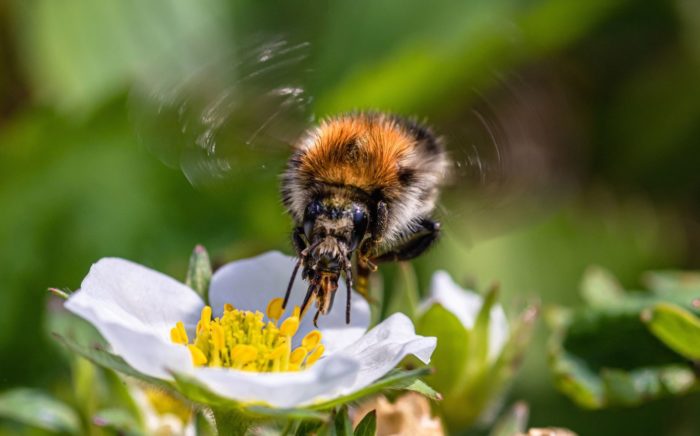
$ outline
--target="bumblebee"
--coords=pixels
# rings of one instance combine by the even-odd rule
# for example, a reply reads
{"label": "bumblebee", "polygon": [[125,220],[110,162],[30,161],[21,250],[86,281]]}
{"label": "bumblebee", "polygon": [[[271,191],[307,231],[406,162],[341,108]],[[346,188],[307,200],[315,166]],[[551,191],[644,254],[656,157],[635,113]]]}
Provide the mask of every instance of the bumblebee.
{"label": "bumblebee", "polygon": [[[346,282],[346,323],[350,322],[351,291],[353,287],[367,299],[369,274],[382,262],[408,260],[419,256],[439,238],[440,224],[431,217],[442,185],[446,179],[450,162],[442,142],[428,127],[413,120],[385,113],[353,113],[327,119],[303,135],[296,144],[282,176],[281,192],[283,203],[295,223],[292,238],[298,257],[285,295],[283,307],[287,306],[292,286],[300,268],[302,278],[308,281],[309,285],[301,307],[302,313],[314,299],[317,309],[314,319],[315,325],[320,314],[327,314],[332,307],[339,281],[343,275]],[[352,271],[353,254],[356,267],[355,280]]]}

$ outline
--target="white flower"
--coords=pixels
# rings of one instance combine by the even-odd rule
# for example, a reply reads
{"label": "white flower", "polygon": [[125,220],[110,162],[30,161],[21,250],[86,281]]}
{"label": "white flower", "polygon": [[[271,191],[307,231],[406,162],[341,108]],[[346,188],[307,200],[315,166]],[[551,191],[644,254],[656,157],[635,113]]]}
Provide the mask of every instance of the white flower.
{"label": "white flower", "polygon": [[130,393],[141,413],[146,433],[158,436],[195,436],[196,434],[193,412],[187,405],[160,389],[129,382],[127,386]]}
{"label": "white flower", "polygon": [[[320,317],[318,323],[326,353],[314,366],[297,372],[273,372],[261,373],[217,367],[194,366],[189,348],[171,341],[171,329],[180,320],[191,337],[205,304],[193,290],[168,276],[123,259],[105,258],[94,264],[78,291],[65,303],[67,308],[92,323],[110,344],[112,351],[141,373],[165,380],[172,380],[171,372],[187,374],[221,396],[245,403],[262,403],[277,407],[295,407],[309,405],[352,393],[369,385],[390,371],[407,355],[412,354],[427,364],[436,345],[436,339],[416,335],[411,321],[402,314],[395,314],[367,332],[370,316],[368,303],[353,291],[352,300],[351,325],[345,325],[345,286],[340,282],[335,304],[330,314]],[[260,256],[227,264],[213,275],[209,293],[210,303],[216,317],[222,315],[224,304],[230,304],[241,310],[266,312],[267,303],[274,298],[282,296],[294,265],[293,259],[275,251]],[[313,330],[312,316],[305,316],[293,341],[296,346],[307,333]],[[300,304],[306,291],[304,281],[298,280],[293,288],[289,305]]]}
{"label": "white flower", "polygon": [[[422,308],[426,309],[436,302],[456,316],[467,329],[472,329],[478,314],[483,304],[483,297],[475,292],[463,289],[456,283],[446,271],[438,271],[432,276],[429,298],[422,304]],[[508,322],[504,310],[500,304],[496,304],[491,308],[489,327],[489,347],[488,356],[491,361],[499,355],[510,334]]]}

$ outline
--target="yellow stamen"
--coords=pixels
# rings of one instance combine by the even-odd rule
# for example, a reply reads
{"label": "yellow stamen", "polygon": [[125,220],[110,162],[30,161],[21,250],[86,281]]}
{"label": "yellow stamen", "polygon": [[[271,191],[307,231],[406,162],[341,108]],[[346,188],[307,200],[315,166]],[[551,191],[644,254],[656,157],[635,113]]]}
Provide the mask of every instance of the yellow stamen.
{"label": "yellow stamen", "polygon": [[282,307],[284,300],[283,298],[273,298],[269,303],[267,307],[266,313],[268,318],[276,322],[280,319],[284,312],[284,310]]}
{"label": "yellow stamen", "polygon": [[171,329],[170,334],[172,342],[179,344],[187,344],[189,341],[183,322],[177,322],[175,327]]}
{"label": "yellow stamen", "polygon": [[313,330],[307,334],[302,340],[302,346],[309,350],[313,349],[320,343],[322,335],[318,330]]}
{"label": "yellow stamen", "polygon": [[234,367],[240,368],[250,363],[255,360],[258,354],[258,350],[254,347],[250,345],[239,344],[234,347],[231,352],[231,358],[234,362]]}
{"label": "yellow stamen", "polygon": [[211,320],[212,310],[210,306],[206,306],[202,309],[201,314],[200,321],[198,325],[198,331],[199,329],[208,330],[209,328],[209,324]]}
{"label": "yellow stamen", "polygon": [[293,336],[297,331],[299,327],[299,318],[294,316],[288,318],[284,321],[280,327],[280,333],[286,336]]}
{"label": "yellow stamen", "polygon": [[308,367],[314,364],[322,355],[325,350],[325,348],[323,344],[319,344],[317,348],[306,358],[306,366]]}
{"label": "yellow stamen", "polygon": [[201,366],[207,364],[207,358],[203,352],[198,348],[194,345],[188,345],[188,348],[191,354],[193,364],[196,366]]}
{"label": "yellow stamen", "polygon": [[211,336],[212,342],[216,350],[221,350],[225,347],[224,340],[224,336],[225,334],[223,328],[218,324],[211,324]]}
{"label": "yellow stamen", "polygon": [[279,371],[293,371],[302,370],[309,367],[319,359],[323,353],[323,347],[320,343],[322,334],[315,330],[307,334],[302,341],[302,346],[292,349],[292,339],[299,329],[300,319],[300,311],[297,306],[294,310],[294,315],[283,320],[281,324],[277,324],[283,315],[281,298],[276,298],[268,304],[266,311],[268,322],[261,312],[256,312],[239,310],[228,304],[224,305],[224,313],[218,318],[212,319],[212,309],[208,305],[203,308],[197,325],[195,338],[190,342],[183,323],[179,322],[170,331],[171,339],[173,343],[186,345],[190,352],[193,364],[197,366],[210,366],[231,368],[246,371],[266,372]]}
{"label": "yellow stamen", "polygon": [[291,353],[290,358],[290,363],[293,364],[300,364],[308,354],[308,350],[304,347],[298,347]]}
{"label": "yellow stamen", "polygon": [[185,423],[189,422],[192,417],[193,409],[181,400],[171,395],[164,390],[158,388],[150,387],[144,384],[141,388],[146,398],[155,411],[159,415],[164,415],[168,414],[177,416],[181,422]]}

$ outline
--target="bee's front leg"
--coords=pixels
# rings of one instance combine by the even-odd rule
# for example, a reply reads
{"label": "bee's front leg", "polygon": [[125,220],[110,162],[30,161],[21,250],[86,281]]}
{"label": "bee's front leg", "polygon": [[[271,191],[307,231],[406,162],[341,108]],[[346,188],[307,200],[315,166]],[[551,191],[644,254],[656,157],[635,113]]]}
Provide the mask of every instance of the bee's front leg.
{"label": "bee's front leg", "polygon": [[[298,259],[293,270],[284,298],[282,307],[286,309],[293,285],[300,266],[301,266],[305,256],[305,251],[307,247],[306,241],[304,239],[303,235],[304,235],[302,227],[296,227],[292,234],[292,242],[297,253]],[[307,272],[305,266],[302,272],[302,278],[306,278],[305,276]]]}
{"label": "bee's front leg", "polygon": [[292,242],[295,249],[298,255],[299,255],[306,249],[307,245],[305,238],[304,232],[302,227],[296,227],[292,234]]}

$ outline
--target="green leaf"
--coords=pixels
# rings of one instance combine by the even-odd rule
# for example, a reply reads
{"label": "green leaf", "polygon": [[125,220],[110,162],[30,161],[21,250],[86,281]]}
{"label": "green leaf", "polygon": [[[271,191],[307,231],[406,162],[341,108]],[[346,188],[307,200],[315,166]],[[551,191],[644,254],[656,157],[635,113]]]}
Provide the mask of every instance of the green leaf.
{"label": "green leaf", "polygon": [[53,295],[65,300],[68,299],[71,293],[69,290],[63,290],[56,288],[48,288],[48,291]]}
{"label": "green leaf", "polygon": [[599,376],[595,373],[581,360],[562,350],[554,353],[550,359],[550,366],[554,379],[554,385],[562,392],[568,396],[580,406],[589,409],[596,409],[604,406],[604,389],[602,381]]}
{"label": "green leaf", "polygon": [[377,421],[376,414],[376,410],[372,410],[371,412],[367,413],[356,427],[354,432],[354,436],[374,436],[376,433],[376,427]]}
{"label": "green leaf", "polygon": [[348,412],[347,406],[341,406],[337,412],[334,419],[335,434],[339,436],[353,436],[352,422],[349,417]]}
{"label": "green leaf", "polygon": [[70,350],[84,357],[95,364],[141,380],[169,390],[173,388],[168,382],[151,377],[141,373],[130,366],[120,357],[112,354],[106,350],[104,345],[98,342],[90,344],[80,343],[75,338],[54,333],[56,339]]}
{"label": "green leaf", "polygon": [[216,434],[215,423],[211,422],[211,421],[208,417],[206,409],[199,409],[195,411],[194,421],[195,429],[195,434],[198,436],[217,436]]}
{"label": "green leaf", "polygon": [[518,434],[525,433],[527,429],[527,425],[529,416],[529,408],[525,402],[519,401],[512,406],[509,410],[498,418],[491,430],[490,436],[512,436]]}
{"label": "green leaf", "polygon": [[[597,277],[599,287],[602,280],[607,282],[608,292],[589,292],[589,306],[569,311],[564,322],[553,322],[554,333],[550,345],[550,367],[557,387],[582,407],[597,409],[615,406],[633,406],[670,395],[680,395],[700,389],[700,383],[688,359],[700,358],[700,320],[689,310],[682,308],[683,303],[691,308],[689,294],[669,284],[657,287],[677,290],[663,293],[623,292],[619,289],[612,291],[611,278],[602,279]],[[618,294],[613,298],[599,298],[603,295],[610,296],[610,291]]]}
{"label": "green leaf", "polygon": [[615,404],[630,406],[638,404],[641,400],[641,393],[637,388],[631,375],[625,371],[613,369],[603,369],[601,375],[604,385],[608,401]]}
{"label": "green leaf", "polygon": [[499,291],[498,285],[493,285],[484,296],[484,301],[478,313],[473,327],[470,333],[469,350],[470,356],[469,360],[470,364],[478,368],[487,362],[488,358],[490,331],[490,317],[492,309],[497,300]]}
{"label": "green leaf", "polygon": [[145,433],[141,430],[139,422],[126,410],[119,408],[102,409],[94,415],[92,421],[97,426],[111,429],[116,431],[120,434],[131,435],[145,435]]}
{"label": "green leaf", "polygon": [[71,371],[72,377],[71,377],[76,405],[82,415],[88,417],[92,416],[95,412],[100,400],[100,391],[103,387],[99,378],[98,367],[88,360],[80,356],[75,356],[72,360]]}
{"label": "green leaf", "polygon": [[435,390],[430,386],[422,380],[416,379],[409,385],[404,387],[403,389],[416,392],[421,394],[425,396],[430,399],[437,401],[442,400],[441,394]]}
{"label": "green leaf", "polygon": [[588,268],[584,274],[581,286],[581,297],[591,306],[605,306],[620,301],[624,294],[622,287],[613,275],[608,271],[599,267],[593,266]]}
{"label": "green leaf", "polygon": [[0,396],[0,417],[17,421],[26,425],[40,428],[51,431],[79,434],[81,430],[79,417],[69,406],[38,390],[22,388],[3,392]]}
{"label": "green leaf", "polygon": [[418,304],[420,299],[417,280],[415,272],[410,262],[398,262],[398,272],[395,276],[391,298],[388,308],[387,315],[398,312],[403,313],[413,320],[415,320],[416,313]]}
{"label": "green leaf", "polygon": [[[226,27],[226,14],[222,14],[218,1],[206,1],[201,4],[157,1],[144,4],[128,2],[96,3],[86,0],[69,0],[61,6],[51,0],[38,0],[20,9],[17,14],[19,38],[24,43],[23,52],[32,92],[44,101],[63,109],[76,110],[89,110],[97,107],[139,77],[158,77],[161,81],[169,74],[184,73],[190,68],[200,65],[212,56],[220,55],[225,48],[223,32]],[[208,47],[204,51],[198,47]],[[167,38],[158,37],[167,34]]]}
{"label": "green leaf", "polygon": [[502,350],[492,368],[492,372],[495,374],[493,384],[500,385],[509,381],[520,367],[531,341],[539,316],[539,305],[533,305],[526,308],[520,314],[512,324],[508,339],[504,345]]}
{"label": "green leaf", "polygon": [[319,434],[319,429],[323,424],[319,421],[313,421],[305,420],[307,421],[302,421],[294,436],[305,436],[313,434]]}
{"label": "green leaf", "polygon": [[417,320],[416,327],[417,333],[424,336],[431,336],[437,338],[438,345],[430,360],[436,372],[428,377],[428,382],[439,391],[446,395],[458,389],[463,382],[467,359],[469,358],[469,344],[470,336],[468,331],[457,317],[451,312],[436,302]]}
{"label": "green leaf", "polygon": [[311,407],[315,410],[325,410],[345,404],[357,401],[365,397],[392,390],[405,390],[414,383],[417,379],[430,373],[430,368],[426,367],[423,367],[411,370],[395,369],[386,375],[365,388],[350,394]]}
{"label": "green leaf", "polygon": [[189,261],[189,266],[185,284],[197,292],[208,305],[208,292],[212,274],[212,269],[209,256],[205,248],[201,245],[197,245],[193,251]]}
{"label": "green leaf", "polygon": [[222,397],[212,392],[198,381],[185,374],[174,372],[172,374],[179,390],[183,395],[191,400],[211,407],[220,411],[231,410],[237,410],[252,418],[294,419],[324,421],[328,419],[328,415],[319,411],[303,408],[279,408],[271,407],[259,404],[246,404]]}
{"label": "green leaf", "polygon": [[665,295],[671,293],[683,292],[688,293],[694,292],[696,293],[700,292],[700,272],[696,271],[675,271],[669,270],[667,271],[651,271],[644,274],[643,279],[644,284],[651,290],[660,295]]}
{"label": "green leaf", "polygon": [[648,311],[643,312],[642,318],[651,332],[673,350],[685,357],[692,360],[700,360],[700,319],[690,312],[678,306],[666,303],[661,303],[656,305]]}

